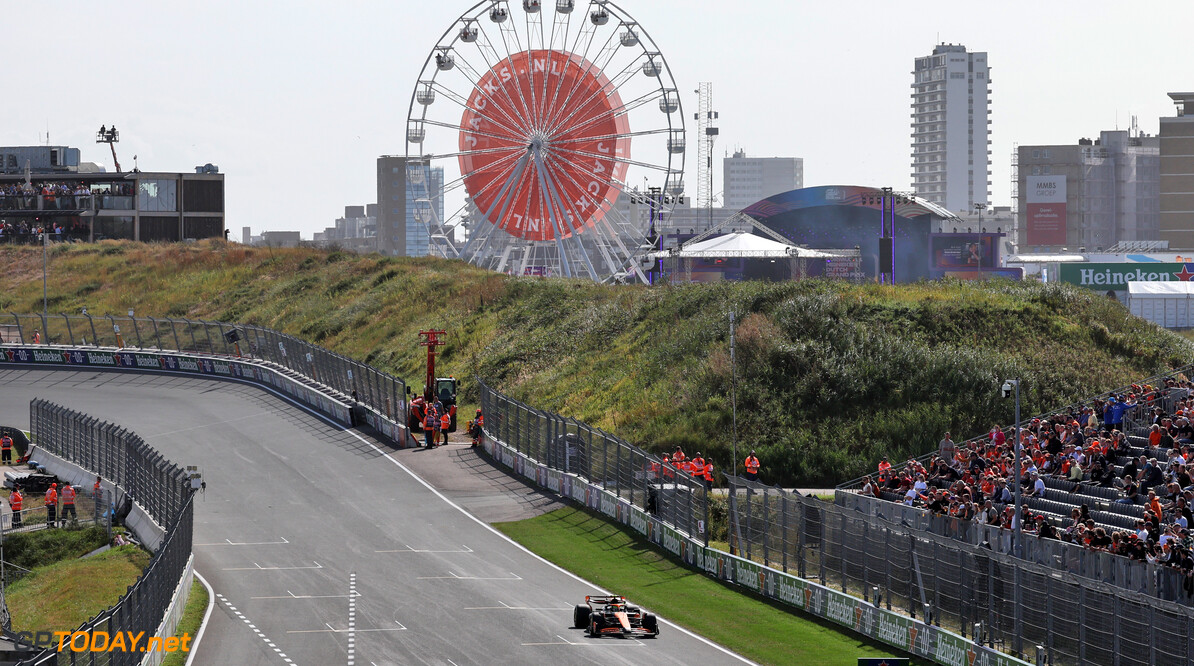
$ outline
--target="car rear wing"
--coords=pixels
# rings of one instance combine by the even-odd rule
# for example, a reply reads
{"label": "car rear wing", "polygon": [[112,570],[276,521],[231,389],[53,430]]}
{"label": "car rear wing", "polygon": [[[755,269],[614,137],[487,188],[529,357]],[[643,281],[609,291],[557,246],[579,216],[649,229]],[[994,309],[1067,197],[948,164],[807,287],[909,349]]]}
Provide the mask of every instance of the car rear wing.
{"label": "car rear wing", "polygon": [[618,595],[587,595],[585,599],[588,604],[599,604],[620,603],[625,604],[627,602],[625,597]]}

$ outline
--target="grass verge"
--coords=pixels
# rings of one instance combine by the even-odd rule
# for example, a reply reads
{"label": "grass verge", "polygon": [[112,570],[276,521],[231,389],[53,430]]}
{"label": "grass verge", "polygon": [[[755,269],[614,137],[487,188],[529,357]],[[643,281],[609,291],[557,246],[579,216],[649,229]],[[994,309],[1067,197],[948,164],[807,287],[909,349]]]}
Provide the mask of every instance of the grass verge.
{"label": "grass verge", "polygon": [[[190,635],[192,640],[189,644],[193,646],[193,640],[201,625],[208,602],[209,596],[205,587],[197,580],[193,581],[185,608],[174,636],[181,638],[185,635]],[[168,654],[161,666],[184,666],[188,652],[177,651]]]}
{"label": "grass verge", "polygon": [[12,615],[13,631],[72,631],[98,613],[114,604],[141,574],[150,559],[149,553],[135,546],[119,546],[89,558],[67,560],[38,568],[6,589],[6,601]]}
{"label": "grass verge", "polygon": [[653,544],[583,509],[567,507],[528,520],[494,524],[497,529],[544,558],[612,592],[622,594],[657,613],[737,653],[763,664],[814,664],[854,666],[859,657],[885,658],[905,655],[872,640],[845,632],[832,623],[803,616],[776,602],[729,587],[692,570],[657,550]]}

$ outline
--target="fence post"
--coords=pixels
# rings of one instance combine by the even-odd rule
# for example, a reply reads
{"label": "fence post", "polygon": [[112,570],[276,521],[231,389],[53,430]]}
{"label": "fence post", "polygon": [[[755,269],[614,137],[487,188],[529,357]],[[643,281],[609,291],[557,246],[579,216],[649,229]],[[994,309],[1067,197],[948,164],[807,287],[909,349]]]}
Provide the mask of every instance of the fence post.
{"label": "fence post", "polygon": [[797,543],[798,573],[800,577],[806,578],[807,569],[806,560],[804,549],[804,541],[805,531],[807,527],[807,511],[803,499],[796,495],[797,501],[798,514],[797,521]]}
{"label": "fence post", "polygon": [[1022,569],[1019,565],[1013,567],[1014,587],[1013,596],[1014,600],[1013,607],[1014,612],[1013,623],[1013,650],[1018,655],[1023,655],[1022,629],[1023,631],[1022,620],[1023,615],[1021,603],[1022,585]]}
{"label": "fence post", "polygon": [[[968,616],[966,612],[966,600],[963,594],[959,593],[959,602],[958,606],[962,637],[966,638],[966,631],[968,624]],[[958,558],[957,567],[960,586],[961,590],[972,589],[967,586],[964,577],[966,571],[964,564],[965,552],[959,547],[957,551]]]}
{"label": "fence post", "polygon": [[[933,545],[933,610],[933,616],[937,623],[937,627],[941,627],[941,586],[937,579],[936,573],[940,571],[941,563],[941,557],[937,557],[937,548],[941,547],[934,538]],[[928,621],[929,617],[924,620]]]}
{"label": "fence post", "polygon": [[863,600],[873,604],[875,600],[869,599],[870,587],[868,575],[867,559],[868,555],[866,547],[869,542],[869,521],[863,521],[863,547],[860,554],[862,561],[862,586]]}
{"label": "fence post", "polygon": [[1148,636],[1149,644],[1149,664],[1157,664],[1156,643],[1156,607],[1150,603],[1149,608],[1149,626],[1150,630],[1146,632]]}
{"label": "fence post", "polygon": [[891,608],[892,585],[891,580],[891,540],[892,536],[890,527],[884,526],[884,568],[885,584],[884,597],[886,601],[886,608],[889,612]]}
{"label": "fence post", "polygon": [[619,444],[616,449],[615,484],[615,493],[620,499],[621,495],[622,461],[622,456],[621,454],[623,447]]}
{"label": "fence post", "polygon": [[704,524],[703,541],[706,549],[709,545],[711,528],[709,504],[709,492],[708,488],[702,485],[703,491],[703,502]]}
{"label": "fence post", "polygon": [[[1047,654],[1051,657],[1054,650],[1054,592],[1052,588],[1054,584],[1051,576],[1046,576],[1046,589],[1045,593],[1046,607],[1046,644]],[[1039,654],[1036,659],[1040,660]],[[1150,635],[1154,632],[1149,631]]]}
{"label": "fence post", "polygon": [[770,566],[769,559],[769,543],[770,521],[768,508],[769,500],[770,488],[764,487],[763,492],[762,525],[763,523],[762,537],[763,559],[764,566]]}
{"label": "fence post", "polygon": [[752,551],[751,547],[752,537],[751,532],[752,528],[751,501],[752,489],[749,480],[745,486],[746,490],[746,526],[745,547],[746,559],[750,560]]}
{"label": "fence post", "polygon": [[840,530],[840,544],[839,553],[842,591],[847,592],[846,563],[846,519],[845,513],[839,513],[841,529]]}
{"label": "fence post", "polygon": [[781,508],[781,531],[782,539],[781,543],[782,549],[782,569],[786,574],[788,571],[788,524],[789,526],[787,506],[788,502],[787,493],[781,490],[780,492]]}
{"label": "fence post", "polygon": [[[1119,664],[1122,658],[1121,649],[1120,632],[1117,630],[1112,632],[1113,644],[1112,656],[1114,663]],[[1120,603],[1120,596],[1117,594],[1113,594],[1113,616],[1117,618],[1121,616]]]}

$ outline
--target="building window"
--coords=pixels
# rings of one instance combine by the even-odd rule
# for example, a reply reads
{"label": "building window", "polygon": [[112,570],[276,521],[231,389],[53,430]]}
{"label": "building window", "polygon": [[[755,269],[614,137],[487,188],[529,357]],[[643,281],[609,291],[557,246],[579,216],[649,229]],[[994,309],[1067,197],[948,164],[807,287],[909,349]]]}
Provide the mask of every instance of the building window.
{"label": "building window", "polygon": [[173,212],[177,210],[177,184],[176,180],[158,179],[140,180],[139,185],[139,210],[146,212]]}

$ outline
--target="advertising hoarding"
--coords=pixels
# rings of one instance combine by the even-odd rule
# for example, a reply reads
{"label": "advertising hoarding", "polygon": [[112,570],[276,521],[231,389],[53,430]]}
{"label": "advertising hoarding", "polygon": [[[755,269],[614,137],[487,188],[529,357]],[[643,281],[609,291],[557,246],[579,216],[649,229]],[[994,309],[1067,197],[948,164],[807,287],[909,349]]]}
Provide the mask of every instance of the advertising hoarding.
{"label": "advertising hoarding", "polygon": [[998,236],[986,234],[934,234],[930,236],[932,269],[962,269],[995,268],[996,244]]}
{"label": "advertising hoarding", "polygon": [[1042,245],[1057,246],[1066,244],[1067,209],[1066,204],[1066,175],[1054,175],[1052,176],[1028,176],[1026,186],[1026,241],[1028,245]]}
{"label": "advertising hoarding", "polygon": [[1148,263],[1064,263],[1059,266],[1059,275],[1060,281],[1096,290],[1127,290],[1129,282],[1190,281],[1194,276],[1194,263],[1173,263],[1152,262]]}

